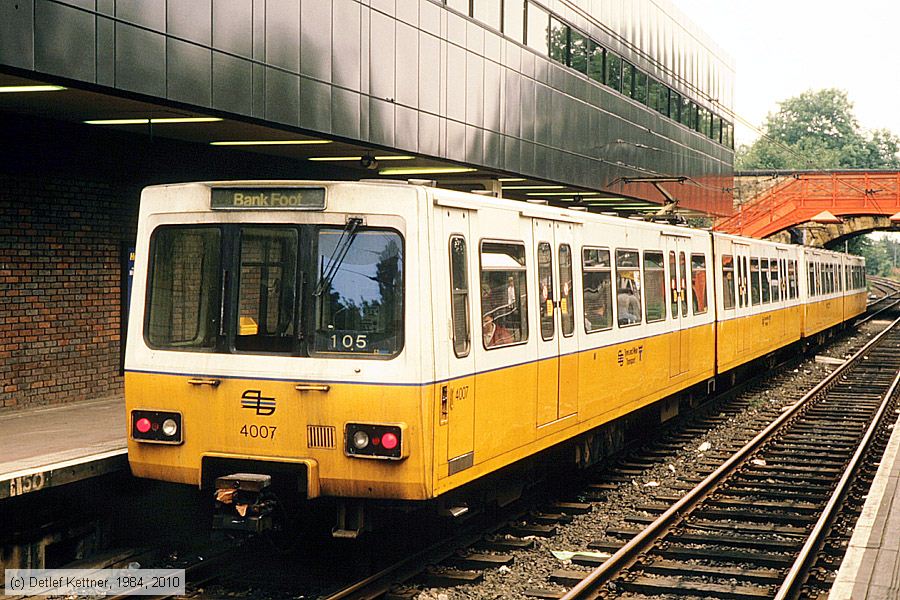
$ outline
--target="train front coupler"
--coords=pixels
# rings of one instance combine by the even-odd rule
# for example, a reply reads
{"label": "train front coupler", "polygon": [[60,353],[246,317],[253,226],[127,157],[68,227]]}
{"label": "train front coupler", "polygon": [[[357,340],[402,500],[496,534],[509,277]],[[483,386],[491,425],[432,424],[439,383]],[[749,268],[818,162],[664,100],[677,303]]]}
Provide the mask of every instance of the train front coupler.
{"label": "train front coupler", "polygon": [[275,528],[273,513],[276,506],[276,499],[271,490],[271,476],[262,474],[236,473],[217,478],[215,482],[215,507],[213,517],[213,529],[243,532],[254,534]]}

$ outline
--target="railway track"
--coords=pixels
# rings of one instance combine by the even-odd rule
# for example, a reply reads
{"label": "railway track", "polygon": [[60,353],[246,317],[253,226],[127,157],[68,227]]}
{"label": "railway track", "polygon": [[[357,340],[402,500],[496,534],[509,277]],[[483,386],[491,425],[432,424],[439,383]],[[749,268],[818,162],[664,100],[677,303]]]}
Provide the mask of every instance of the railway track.
{"label": "railway track", "polygon": [[[409,558],[401,568],[391,568],[328,596],[329,600],[349,598],[415,598],[424,588],[425,598],[443,594],[450,598],[486,597],[523,597],[560,598],[565,592],[556,584],[573,585],[587,574],[566,569],[548,570],[541,574],[551,583],[545,587],[538,581],[524,589],[504,590],[498,580],[497,571],[512,573],[524,563],[537,562],[546,557],[549,548],[572,546],[572,541],[563,533],[569,520],[587,518],[591,515],[578,516],[593,510],[601,514],[608,504],[618,502],[617,490],[628,489],[645,480],[648,472],[665,468],[677,451],[687,446],[696,447],[703,435],[717,426],[746,416],[756,402],[743,396],[768,395],[767,385],[757,380],[745,384],[742,397],[735,397],[740,389],[709,414],[698,414],[649,445],[626,452],[580,487],[557,491],[561,502],[528,511],[516,525],[518,532],[508,527],[505,536],[489,536],[489,542],[449,542],[442,553]],[[590,542],[590,552],[575,552],[571,562],[578,565],[595,565],[604,559],[595,552],[614,552],[626,544],[623,540],[608,539],[638,533],[614,527],[611,536]],[[780,407],[795,404],[804,394],[799,391],[784,398],[782,402],[756,410],[745,425],[748,439],[781,413]],[[706,474],[724,459],[710,451],[697,466]],[[794,387],[798,386],[796,369],[784,369],[773,378]],[[656,505],[637,508],[660,512],[666,507]],[[808,387],[814,385],[807,375]],[[514,559],[518,564],[509,569]]]}
{"label": "railway track", "polygon": [[[279,559],[261,552],[245,552],[235,559],[241,568],[229,566],[231,561],[226,555],[188,568],[189,597],[286,597],[355,598],[415,598],[423,590],[443,589],[452,598],[491,596],[491,592],[481,592],[479,586],[491,587],[498,571],[509,573],[554,547],[574,547],[571,537],[565,533],[568,522],[603,513],[609,505],[620,501],[619,490],[626,490],[655,476],[647,474],[665,468],[679,448],[696,447],[714,427],[742,418],[756,410],[747,422],[747,432],[756,432],[779,414],[782,406],[800,401],[803,391],[790,391],[778,402],[761,408],[757,406],[773,386],[797,387],[796,378],[803,373],[791,366],[774,375],[762,376],[730,391],[729,398],[715,403],[708,412],[701,411],[646,446],[632,448],[592,474],[591,479],[557,489],[552,498],[540,500],[476,520],[425,548],[423,543],[394,562],[382,561],[372,568],[358,566],[356,574],[365,574],[348,586],[332,573],[318,578],[296,572],[314,567],[296,568],[296,559]],[[647,495],[648,502],[636,505],[625,526],[618,524],[608,528],[605,535],[594,536],[590,550],[615,554],[637,532],[632,526],[654,520],[646,514],[663,512],[676,498],[671,489],[658,495]],[[588,572],[575,573],[564,569],[557,571],[547,570],[542,576],[551,583],[548,587],[537,581],[528,589],[518,591],[518,597],[562,597],[566,586],[576,585]],[[726,458],[721,447],[700,456],[693,479],[701,479]],[[594,566],[603,559],[578,552],[572,561],[577,565]],[[693,477],[679,466],[679,489]],[[813,372],[799,388],[812,386],[818,379]],[[336,553],[334,560],[352,563],[354,559]],[[648,578],[660,578],[660,574],[649,574]],[[257,560],[266,567],[253,566]],[[794,538],[776,533],[776,537]],[[742,491],[752,492],[752,485]],[[743,434],[733,436],[736,442]],[[291,569],[284,566],[293,561]]]}
{"label": "railway track", "polygon": [[882,415],[893,415],[900,372],[900,318],[808,394],[663,513],[562,597],[568,600],[602,597],[708,597],[744,600],[764,598],[797,598],[839,507],[882,423]]}

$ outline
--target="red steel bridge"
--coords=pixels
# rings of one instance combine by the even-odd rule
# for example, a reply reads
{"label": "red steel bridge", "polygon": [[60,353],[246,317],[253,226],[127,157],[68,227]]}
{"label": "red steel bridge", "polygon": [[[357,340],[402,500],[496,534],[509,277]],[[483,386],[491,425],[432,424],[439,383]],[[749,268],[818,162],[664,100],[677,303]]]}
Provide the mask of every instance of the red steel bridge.
{"label": "red steel bridge", "polygon": [[[757,238],[766,238],[805,223],[831,224],[848,223],[838,235],[845,236],[851,233],[888,227],[900,223],[900,171],[856,171],[802,172],[776,172],[773,176],[780,181],[740,207],[735,214],[716,223],[714,230]],[[867,217],[854,226],[852,222],[862,217]]]}

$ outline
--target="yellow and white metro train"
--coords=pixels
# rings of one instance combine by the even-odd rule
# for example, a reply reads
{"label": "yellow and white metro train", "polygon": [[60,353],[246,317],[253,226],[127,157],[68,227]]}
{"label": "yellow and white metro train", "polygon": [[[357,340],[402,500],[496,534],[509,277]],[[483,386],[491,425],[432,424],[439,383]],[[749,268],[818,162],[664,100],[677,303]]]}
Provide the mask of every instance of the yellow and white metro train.
{"label": "yellow and white metro train", "polygon": [[[135,476],[214,488],[225,527],[259,529],[268,517],[271,489],[308,499],[330,497],[355,500],[443,501],[446,506],[462,506],[467,491],[556,450],[584,465],[599,458],[616,424],[638,414],[644,427],[677,414],[679,403],[744,365],[836,327],[865,311],[865,266],[862,257],[402,183],[245,181],[154,186],[142,192],[126,359],[129,463]],[[363,526],[359,511],[341,509],[337,532],[353,534]]]}

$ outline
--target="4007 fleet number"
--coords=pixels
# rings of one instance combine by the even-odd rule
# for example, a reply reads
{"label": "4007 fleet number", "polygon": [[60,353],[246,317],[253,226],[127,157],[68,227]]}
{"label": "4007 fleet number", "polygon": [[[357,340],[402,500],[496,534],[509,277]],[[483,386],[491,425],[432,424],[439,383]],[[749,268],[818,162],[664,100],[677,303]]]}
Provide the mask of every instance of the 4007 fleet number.
{"label": "4007 fleet number", "polygon": [[245,437],[256,439],[269,439],[274,440],[276,433],[277,426],[272,426],[249,424],[251,425],[244,424],[241,428],[239,433]]}

